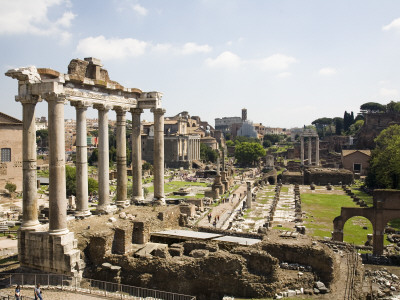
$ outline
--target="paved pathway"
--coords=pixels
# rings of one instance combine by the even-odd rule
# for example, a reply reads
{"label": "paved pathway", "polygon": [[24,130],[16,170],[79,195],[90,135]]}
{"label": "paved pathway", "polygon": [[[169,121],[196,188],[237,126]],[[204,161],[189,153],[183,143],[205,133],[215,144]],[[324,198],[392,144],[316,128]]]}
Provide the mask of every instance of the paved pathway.
{"label": "paved pathway", "polygon": [[230,196],[228,202],[222,203],[214,207],[211,207],[210,211],[212,216],[210,223],[207,217],[208,213],[198,222],[198,226],[205,227],[213,227],[213,222],[218,215],[220,220],[216,222],[216,228],[222,228],[226,221],[231,215],[234,209],[238,204],[239,201],[242,200],[246,193],[247,187],[245,182],[240,184],[240,185]]}

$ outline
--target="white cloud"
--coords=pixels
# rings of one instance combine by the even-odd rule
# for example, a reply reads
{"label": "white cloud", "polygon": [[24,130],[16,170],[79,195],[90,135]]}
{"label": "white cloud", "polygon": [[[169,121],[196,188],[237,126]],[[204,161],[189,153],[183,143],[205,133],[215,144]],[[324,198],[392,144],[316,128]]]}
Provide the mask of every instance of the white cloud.
{"label": "white cloud", "polygon": [[381,95],[379,96],[386,97],[398,97],[399,95],[399,91],[397,89],[381,88],[380,89],[379,94]]}
{"label": "white cloud", "polygon": [[145,16],[148,14],[148,10],[144,7],[139,4],[134,4],[133,6],[132,4],[132,9],[137,13],[140,15]]}
{"label": "white cloud", "polygon": [[318,73],[323,76],[328,76],[336,74],[337,72],[334,68],[326,67],[321,69],[320,69]]}
{"label": "white cloud", "polygon": [[[292,64],[298,61],[293,57],[281,54],[278,53],[262,59],[252,60],[246,60],[242,59],[237,55],[229,51],[225,51],[218,56],[214,59],[210,58],[206,59],[206,65],[210,67],[215,67],[236,68],[249,65],[254,67],[259,68],[264,71],[284,71],[289,68],[291,64]],[[282,72],[277,76],[281,78],[288,77],[292,74],[288,72]]]}
{"label": "white cloud", "polygon": [[97,57],[101,59],[122,59],[128,57],[134,57],[139,56],[144,54],[148,43],[134,39],[130,38],[121,39],[117,38],[107,39],[103,36],[96,37],[90,37],[80,40],[77,47],[77,52],[78,52],[86,56],[92,56]]}
{"label": "white cloud", "polygon": [[198,45],[195,43],[190,42],[185,44],[184,45],[182,49],[182,54],[186,54],[203,53],[207,53],[211,51],[213,49],[208,45]]}
{"label": "white cloud", "polygon": [[265,58],[260,60],[255,61],[263,70],[282,71],[288,69],[290,65],[298,61],[293,57],[278,53]]}
{"label": "white cloud", "polygon": [[48,9],[54,6],[59,6],[70,7],[70,2],[67,0],[38,0],[34,1],[16,0],[9,1],[1,1],[0,20],[0,34],[16,35],[17,34],[30,34],[42,36],[49,36],[60,37],[62,41],[66,42],[66,36],[70,37],[72,35],[64,29],[70,27],[72,20],[77,16],[69,11],[65,11],[61,17],[55,21],[50,21],[48,18]]}
{"label": "white cloud", "polygon": [[239,67],[242,63],[240,57],[233,53],[228,51],[222,52],[219,56],[214,59],[210,58],[206,59],[206,65],[213,68],[227,68],[234,69]]}
{"label": "white cloud", "polygon": [[68,12],[64,12],[63,16],[59,19],[55,23],[63,27],[67,28],[71,26],[71,22],[76,16],[76,15],[69,11]]}
{"label": "white cloud", "polygon": [[288,72],[284,72],[280,73],[276,76],[279,78],[286,78],[291,77],[292,73]]}
{"label": "white cloud", "polygon": [[382,30],[385,31],[392,30],[392,29],[396,30],[400,30],[400,18],[396,18],[398,19],[395,19],[390,23],[389,24],[382,27]]}

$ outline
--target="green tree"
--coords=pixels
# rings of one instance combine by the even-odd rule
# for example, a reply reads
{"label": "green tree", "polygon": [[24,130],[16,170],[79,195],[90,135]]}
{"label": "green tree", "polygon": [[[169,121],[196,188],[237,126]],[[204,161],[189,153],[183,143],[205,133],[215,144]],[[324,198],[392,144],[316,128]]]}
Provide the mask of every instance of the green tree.
{"label": "green tree", "polygon": [[200,158],[205,161],[213,162],[213,163],[217,161],[218,153],[217,151],[212,149],[203,143],[200,143]]}
{"label": "green tree", "polygon": [[333,119],[324,117],[325,118],[320,118],[313,121],[312,124],[315,125],[320,136],[324,137],[325,135],[325,129],[327,126],[330,130],[330,134],[332,133],[331,128],[331,124],[332,126]]}
{"label": "green tree", "polygon": [[400,125],[392,125],[381,132],[375,140],[376,146],[372,153],[369,170],[366,181],[367,186],[371,188],[377,188],[400,189]]}
{"label": "green tree", "polygon": [[[76,169],[77,168],[66,165],[65,167],[66,177],[66,196],[76,195]],[[88,192],[94,194],[92,193],[97,193],[98,189],[98,183],[95,179],[91,178],[88,178]]]}
{"label": "green tree", "polygon": [[46,129],[36,130],[36,141],[39,149],[43,150],[48,148],[48,130]]}
{"label": "green tree", "polygon": [[235,143],[231,140],[226,140],[226,146],[230,147],[235,145]]}
{"label": "green tree", "polygon": [[355,123],[350,126],[348,133],[351,135],[355,135],[361,128],[364,124],[364,120],[357,120]]}
{"label": "green tree", "polygon": [[88,160],[89,165],[93,166],[94,164],[94,163],[98,162],[98,150],[96,147],[92,152]]}
{"label": "green tree", "polygon": [[239,164],[244,166],[247,165],[254,165],[261,157],[266,155],[266,151],[265,150],[259,143],[254,143],[245,142],[238,144],[235,148],[235,157]]}
{"label": "green tree", "polygon": [[283,139],[283,137],[282,135],[272,134],[266,134],[265,136],[264,134],[263,145],[266,149],[267,148],[279,142]]}
{"label": "green tree", "polygon": [[363,112],[370,113],[385,112],[386,108],[386,106],[376,102],[369,102],[365,103],[360,106],[360,110]]}
{"label": "green tree", "polygon": [[15,184],[11,182],[7,182],[5,186],[5,189],[8,190],[9,194],[11,195],[15,192],[17,187],[16,184]]}
{"label": "green tree", "polygon": [[344,121],[343,118],[337,117],[332,119],[334,120],[333,121],[335,125],[335,133],[336,135],[340,135],[342,134]]}
{"label": "green tree", "polygon": [[144,170],[152,170],[153,168],[152,164],[148,162],[144,162],[146,163],[143,163],[142,168]]}

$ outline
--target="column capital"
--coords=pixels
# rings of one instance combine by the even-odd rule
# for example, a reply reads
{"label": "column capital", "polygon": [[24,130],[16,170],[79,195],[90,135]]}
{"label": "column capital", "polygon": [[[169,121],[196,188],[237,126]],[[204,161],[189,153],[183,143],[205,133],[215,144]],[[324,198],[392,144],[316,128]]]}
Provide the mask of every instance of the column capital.
{"label": "column capital", "polygon": [[139,114],[143,113],[143,109],[141,108],[131,108],[130,111],[132,114]]}
{"label": "column capital", "polygon": [[113,110],[115,111],[117,115],[125,115],[128,110],[129,112],[130,108],[127,106],[114,106]]}
{"label": "column capital", "polygon": [[95,103],[94,105],[93,103],[93,108],[94,108],[100,111],[110,111],[108,110],[112,109],[112,105],[103,103]]}
{"label": "column capital", "polygon": [[53,92],[47,92],[49,93],[45,93],[42,97],[48,102],[50,101],[54,101],[58,103],[62,103],[65,104],[67,100],[66,99],[66,95],[64,94],[60,94]]}
{"label": "column capital", "polygon": [[85,101],[81,100],[79,101],[70,101],[70,105],[76,108],[77,109],[84,109],[86,110],[87,108],[92,106],[93,104],[93,103],[89,101]]}
{"label": "column capital", "polygon": [[37,103],[42,101],[42,98],[38,95],[25,95],[23,96],[15,96],[15,100],[16,102],[20,102],[22,104],[37,104]]}
{"label": "column capital", "polygon": [[165,114],[166,110],[162,108],[151,108],[151,112],[155,114],[156,115],[161,115]]}

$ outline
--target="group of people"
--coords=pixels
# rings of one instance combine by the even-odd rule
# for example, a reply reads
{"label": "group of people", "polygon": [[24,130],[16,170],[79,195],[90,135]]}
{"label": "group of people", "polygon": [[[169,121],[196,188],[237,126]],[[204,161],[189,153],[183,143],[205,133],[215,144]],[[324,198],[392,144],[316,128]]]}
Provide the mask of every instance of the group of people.
{"label": "group of people", "polygon": [[[218,221],[219,223],[219,215],[216,215],[214,218],[213,225],[215,228]],[[212,218],[212,214],[210,213],[207,215],[209,223],[211,223]]]}
{"label": "group of people", "polygon": [[[39,285],[38,283],[34,289],[34,299],[37,300],[43,300],[42,292],[40,287],[40,283]],[[19,300],[22,299],[20,284],[19,286],[18,284],[15,290],[15,300]]]}

